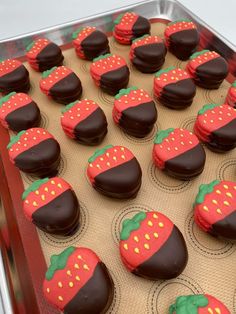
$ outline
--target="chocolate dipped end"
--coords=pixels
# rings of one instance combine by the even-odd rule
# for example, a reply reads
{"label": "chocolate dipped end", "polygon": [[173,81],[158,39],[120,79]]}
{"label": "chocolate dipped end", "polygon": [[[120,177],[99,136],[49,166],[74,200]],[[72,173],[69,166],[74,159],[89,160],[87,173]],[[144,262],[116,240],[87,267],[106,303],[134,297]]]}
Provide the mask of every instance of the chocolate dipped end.
{"label": "chocolate dipped end", "polygon": [[149,20],[145,18],[142,16],[138,16],[138,17],[135,23],[134,24],[132,29],[134,38],[136,38],[146,34],[149,34],[151,26]]}
{"label": "chocolate dipped end", "polygon": [[30,87],[29,74],[28,70],[23,65],[18,66],[15,70],[0,77],[0,90],[4,95],[9,93],[13,91],[18,92],[23,92],[27,93],[29,91]]}
{"label": "chocolate dipped end", "polygon": [[84,54],[87,60],[92,60],[97,57],[101,55],[106,54],[110,52],[109,43],[106,35],[102,32],[98,30],[96,30],[90,34],[82,41],[81,46]]}
{"label": "chocolate dipped end", "polygon": [[211,228],[208,232],[215,236],[219,236],[226,239],[231,240],[236,240],[236,208],[231,214],[227,216],[223,219],[218,221],[214,224],[211,227]]}
{"label": "chocolate dipped end", "polygon": [[102,90],[109,94],[114,96],[118,93],[120,89],[127,87],[129,80],[130,73],[129,69],[126,65],[112,71],[110,71],[102,75],[100,79],[100,86]]}
{"label": "chocolate dipped end", "polygon": [[54,43],[49,43],[45,48],[41,50],[39,54],[37,56],[36,60],[38,64],[38,70],[41,72],[48,70],[55,66],[59,66],[63,64],[64,57],[60,48]]}

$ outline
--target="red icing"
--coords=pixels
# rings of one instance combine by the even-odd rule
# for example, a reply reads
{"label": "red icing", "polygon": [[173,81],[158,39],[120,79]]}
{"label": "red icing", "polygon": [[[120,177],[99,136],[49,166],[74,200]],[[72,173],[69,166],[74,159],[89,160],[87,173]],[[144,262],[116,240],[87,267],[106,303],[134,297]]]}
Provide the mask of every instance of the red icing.
{"label": "red icing", "polygon": [[133,37],[132,33],[131,35],[129,35],[125,36],[125,37],[114,32],[113,35],[116,40],[120,43],[124,45],[130,45],[131,41]]}
{"label": "red icing", "polygon": [[174,131],[169,134],[169,136],[164,139],[161,144],[154,144],[153,151],[153,159],[155,163],[158,168],[162,169],[165,167],[165,163],[166,161],[175,157],[191,149],[192,149],[199,144],[199,140],[198,140],[197,136],[185,129],[176,128]]}
{"label": "red icing", "polygon": [[86,38],[97,29],[95,28],[97,27],[93,27],[87,26],[88,27],[84,27],[78,34],[77,38],[73,40],[73,44],[75,48],[81,48],[81,44],[84,39]]}
{"label": "red icing", "polygon": [[122,17],[119,24],[116,24],[114,30],[116,33],[119,32],[123,34],[126,33],[132,33],[132,30],[133,26],[139,17],[140,16],[133,12],[126,12]]}
{"label": "red icing", "polygon": [[32,220],[32,214],[41,207],[44,206],[52,201],[64,192],[70,189],[72,189],[70,185],[64,180],[58,177],[54,177],[49,179],[49,181],[41,185],[38,189],[38,190],[30,192],[23,202],[23,209],[26,216],[29,220]]}
{"label": "red icing", "polygon": [[207,306],[208,307],[202,308],[204,307],[199,307],[198,310],[198,314],[230,314],[229,310],[226,307],[223,303],[214,297],[210,295],[206,294],[205,295],[209,302]]}
{"label": "red icing", "polygon": [[91,250],[86,248],[80,247],[75,250],[69,257],[65,268],[61,270],[57,270],[52,278],[49,282],[46,278],[43,284],[43,291],[45,296],[48,301],[62,311],[64,308],[73,298],[88,281],[93,275],[95,269],[97,265],[100,261],[99,257]]}
{"label": "red icing", "polygon": [[61,123],[62,127],[66,134],[70,136],[70,137],[74,137],[73,132],[73,131],[77,124],[84,120],[96,110],[96,109],[100,107],[92,100],[84,99],[86,100],[79,101],[71,108],[67,111],[62,114],[61,119]]}
{"label": "red icing", "polygon": [[130,59],[133,59],[135,51],[135,48],[139,48],[138,47],[151,44],[164,43],[162,39],[160,37],[156,36],[146,36],[148,37],[141,38],[135,41],[131,46],[130,55]]}
{"label": "red icing", "polygon": [[37,56],[47,45],[51,43],[52,42],[47,39],[43,38],[41,38],[35,41],[33,46],[26,54],[26,56],[29,62],[30,62],[34,61],[37,57]]}
{"label": "red icing", "polygon": [[167,40],[168,40],[171,35],[177,32],[183,31],[185,30],[196,29],[196,25],[192,22],[188,21],[179,21],[174,24],[168,25],[165,30],[165,32],[164,34]]}
{"label": "red icing", "polygon": [[22,65],[23,64],[19,61],[14,59],[8,59],[6,60],[5,60],[1,62],[0,63],[0,77],[5,75],[13,71]]}
{"label": "red icing", "polygon": [[42,128],[33,128],[26,130],[26,132],[25,133],[21,135],[20,139],[15,143],[8,150],[10,159],[14,164],[14,159],[20,154],[34,146],[37,145],[43,141],[52,138],[54,138],[49,132]]}
{"label": "red icing", "polygon": [[236,210],[236,182],[226,181],[221,181],[219,184],[215,185],[212,193],[206,194],[203,203],[195,205],[194,210],[195,221],[203,230],[208,231],[214,223],[225,218],[226,217]]}
{"label": "red icing", "polygon": [[231,86],[228,91],[225,102],[227,102],[225,103],[231,106],[234,107],[236,106],[236,88],[235,86]]}
{"label": "red icing", "polygon": [[232,107],[225,104],[226,105],[221,105],[214,108],[206,111],[202,114],[198,114],[194,127],[194,132],[198,137],[201,141],[208,142],[209,142],[211,133],[220,128],[226,125],[236,118],[236,110],[232,108]]}
{"label": "red icing", "polygon": [[186,67],[186,69],[189,73],[190,75],[194,77],[195,76],[195,72],[198,66],[200,66],[209,61],[220,57],[220,55],[214,51],[208,51],[201,55],[200,55],[193,59],[189,61]]}
{"label": "red icing", "polygon": [[141,223],[139,229],[133,230],[127,240],[121,240],[119,246],[121,256],[122,260],[129,270],[131,271],[150,258],[157,252],[158,252],[170,236],[174,226],[171,220],[164,215],[159,212],[153,212],[148,212],[146,217]]}

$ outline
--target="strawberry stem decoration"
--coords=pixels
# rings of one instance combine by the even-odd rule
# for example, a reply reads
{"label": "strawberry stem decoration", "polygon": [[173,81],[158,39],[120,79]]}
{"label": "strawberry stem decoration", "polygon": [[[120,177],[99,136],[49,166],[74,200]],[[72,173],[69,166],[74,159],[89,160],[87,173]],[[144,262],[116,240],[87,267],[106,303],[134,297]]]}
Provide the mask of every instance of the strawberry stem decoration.
{"label": "strawberry stem decoration", "polygon": [[225,103],[236,109],[236,80],[235,80],[229,89],[226,97]]}

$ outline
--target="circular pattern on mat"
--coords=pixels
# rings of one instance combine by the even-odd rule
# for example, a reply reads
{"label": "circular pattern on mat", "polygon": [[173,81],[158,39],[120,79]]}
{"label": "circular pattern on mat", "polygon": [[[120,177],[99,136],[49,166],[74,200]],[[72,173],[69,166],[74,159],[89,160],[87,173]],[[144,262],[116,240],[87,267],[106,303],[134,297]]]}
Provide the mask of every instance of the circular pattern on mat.
{"label": "circular pattern on mat", "polygon": [[180,125],[180,128],[183,128],[188,130],[192,132],[193,132],[193,129],[196,118],[196,116],[193,116],[189,117],[182,121]]}
{"label": "circular pattern on mat", "polygon": [[[151,288],[148,295],[147,305],[147,314],[159,314],[168,313],[168,309],[172,302],[174,302],[177,296],[182,295],[196,294],[203,293],[203,291],[199,284],[189,277],[182,274],[177,278],[171,280],[165,281],[161,281],[154,284]],[[170,300],[171,297],[171,302]]]}
{"label": "circular pattern on mat", "polygon": [[126,133],[120,128],[122,135],[125,139],[132,143],[141,144],[147,144],[149,142],[153,142],[153,140],[158,130],[162,129],[161,128],[160,124],[157,122],[154,126],[152,130],[146,137],[142,138],[137,138],[130,135]]}
{"label": "circular pattern on mat", "polygon": [[109,269],[109,271],[113,280],[114,284],[114,292],[113,301],[108,310],[107,309],[107,314],[111,314],[118,313],[119,305],[120,307],[121,295],[121,289],[119,281],[114,273],[114,272]]}
{"label": "circular pattern on mat", "polygon": [[229,86],[223,83],[221,87],[218,89],[208,90],[210,89],[201,89],[203,92],[204,99],[205,99],[207,103],[220,103],[220,104],[224,103],[227,93]]}
{"label": "circular pattern on mat", "polygon": [[236,313],[236,289],[234,290],[233,301],[233,313]]}
{"label": "circular pattern on mat", "polygon": [[132,204],[127,206],[126,206],[118,211],[114,217],[111,225],[112,229],[112,235],[115,242],[115,243],[119,243],[120,239],[120,232],[122,223],[125,219],[133,217],[134,215],[140,211],[151,211],[152,209],[148,206],[141,204]]}
{"label": "circular pattern on mat", "polygon": [[76,233],[71,236],[66,237],[55,235],[49,234],[38,229],[41,239],[49,245],[53,246],[54,247],[67,247],[72,245],[76,243],[82,238],[86,231],[88,227],[89,221],[89,213],[87,208],[83,202],[79,201],[80,203],[80,224],[78,229]]}
{"label": "circular pattern on mat", "polygon": [[[110,48],[112,48],[115,50],[125,51],[129,52],[130,46],[131,45],[123,45],[118,43],[114,38],[115,37],[111,37],[111,39],[109,41]],[[113,49],[111,49],[111,53],[113,53],[112,50]]]}
{"label": "circular pattern on mat", "polygon": [[151,161],[149,166],[148,169],[148,176],[153,185],[159,189],[160,189],[165,192],[170,194],[175,193],[181,193],[185,191],[191,187],[192,182],[190,181],[181,181],[170,177],[163,171],[157,168],[153,162]]}
{"label": "circular pattern on mat", "polygon": [[40,126],[41,128],[45,128],[46,129],[48,127],[49,121],[48,117],[45,113],[41,111],[41,119]]}
{"label": "circular pattern on mat", "polygon": [[217,239],[203,231],[195,224],[194,220],[193,213],[190,213],[186,219],[185,226],[185,230],[186,238],[193,248],[199,253],[204,256],[208,258],[215,259],[219,259],[224,258],[232,254],[236,249],[233,243],[228,241]]}
{"label": "circular pattern on mat", "polygon": [[85,61],[80,63],[80,68],[83,72],[87,74],[90,73],[90,68],[91,62],[84,60],[82,61]]}
{"label": "circular pattern on mat", "polygon": [[236,159],[232,159],[234,158],[225,160],[223,162],[222,161],[218,167],[217,172],[217,177],[219,180],[223,180],[236,181]]}
{"label": "circular pattern on mat", "polygon": [[110,107],[111,108],[113,107],[114,101],[114,97],[108,94],[107,94],[104,92],[99,88],[98,91],[98,96],[100,101],[104,104]]}

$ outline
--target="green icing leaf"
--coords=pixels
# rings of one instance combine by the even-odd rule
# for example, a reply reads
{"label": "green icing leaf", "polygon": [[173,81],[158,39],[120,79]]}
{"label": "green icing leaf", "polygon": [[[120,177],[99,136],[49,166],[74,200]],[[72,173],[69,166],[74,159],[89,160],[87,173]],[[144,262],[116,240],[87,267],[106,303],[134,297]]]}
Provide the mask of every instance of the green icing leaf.
{"label": "green icing leaf", "polygon": [[76,39],[77,38],[79,33],[83,30],[84,27],[81,27],[79,28],[75,31],[74,31],[72,35],[72,39]]}
{"label": "green icing leaf", "polygon": [[23,192],[22,196],[22,200],[23,200],[32,192],[38,190],[39,187],[43,184],[49,181],[49,178],[43,178],[45,179],[40,179],[35,181]]}
{"label": "green icing leaf", "polygon": [[157,71],[159,72],[157,72],[155,73],[155,77],[159,77],[161,74],[166,73],[167,73],[172,70],[176,69],[176,67],[172,66],[167,68]]}
{"label": "green icing leaf", "polygon": [[117,24],[115,25],[119,24],[122,18],[125,13],[120,13],[122,14],[118,15],[118,17],[114,20],[114,24]]}
{"label": "green icing leaf", "polygon": [[108,54],[101,55],[93,59],[93,62],[99,61],[99,60],[108,58],[109,57],[113,55],[110,53],[106,53]]}
{"label": "green icing leaf", "polygon": [[199,191],[196,197],[194,205],[199,204],[201,204],[203,202],[206,195],[213,192],[215,186],[221,182],[219,180],[215,180],[210,183],[208,184],[201,184],[199,188]]}
{"label": "green icing leaf", "polygon": [[34,46],[35,42],[36,41],[31,42],[26,48],[27,53],[29,51],[30,51],[33,46]]}
{"label": "green icing leaf", "polygon": [[149,34],[146,34],[142,36],[134,39],[133,38],[132,43],[134,43],[139,40],[143,39],[150,36]]}
{"label": "green icing leaf", "polygon": [[180,22],[193,22],[189,19],[179,19],[174,21],[173,21],[169,23],[168,22],[168,26],[173,25]]}
{"label": "green icing leaf", "polygon": [[65,106],[61,111],[61,113],[65,113],[66,112],[70,109],[76,104],[80,101],[77,100]]}
{"label": "green icing leaf", "polygon": [[117,95],[116,94],[115,99],[118,99],[124,95],[128,95],[132,90],[138,90],[138,87],[133,86],[131,87],[130,87],[126,89],[121,89]]}
{"label": "green icing leaf", "polygon": [[198,308],[203,308],[207,306],[209,302],[206,296],[204,295],[189,295],[187,296],[181,296],[177,297],[176,302],[170,306],[169,310],[169,314],[174,314],[172,313],[179,314],[198,314]]}
{"label": "green icing leaf", "polygon": [[155,137],[154,142],[156,144],[161,144],[164,139],[169,136],[170,133],[174,131],[174,128],[169,128],[165,130],[158,131]]}
{"label": "green icing leaf", "polygon": [[109,145],[105,146],[105,147],[101,149],[97,149],[93,155],[88,159],[88,162],[91,163],[99,156],[103,155],[108,149],[113,147],[113,145]]}
{"label": "green icing leaf", "polygon": [[76,248],[71,246],[71,247],[66,248],[65,250],[58,255],[52,255],[50,259],[51,264],[50,265],[47,271],[45,276],[47,280],[51,280],[57,270],[61,270],[64,269],[67,263],[67,261],[70,255],[74,252]]}
{"label": "green icing leaf", "polygon": [[144,212],[140,212],[133,217],[134,218],[124,220],[122,225],[122,229],[120,235],[120,239],[123,240],[127,240],[129,237],[132,231],[135,230],[139,229],[141,223],[146,217],[146,213]]}
{"label": "green icing leaf", "polygon": [[0,108],[3,104],[3,103],[7,102],[12,96],[16,94],[16,92],[12,92],[10,93],[5,96],[1,98],[0,99]]}
{"label": "green icing leaf", "polygon": [[49,70],[44,71],[42,75],[43,78],[45,78],[49,76],[55,69],[57,69],[56,65],[55,67],[54,67]]}
{"label": "green icing leaf", "polygon": [[214,108],[220,106],[220,104],[207,104],[203,106],[198,112],[199,115],[201,115],[205,113],[205,112]]}
{"label": "green icing leaf", "polygon": [[26,131],[27,130],[23,130],[19,132],[19,133],[12,137],[8,145],[7,144],[7,149],[10,149],[13,145],[14,144],[15,144]]}
{"label": "green icing leaf", "polygon": [[203,50],[196,52],[190,56],[190,58],[191,60],[199,56],[204,54],[205,53],[210,51],[208,50]]}
{"label": "green icing leaf", "polygon": [[233,87],[236,87],[236,79],[232,84]]}

